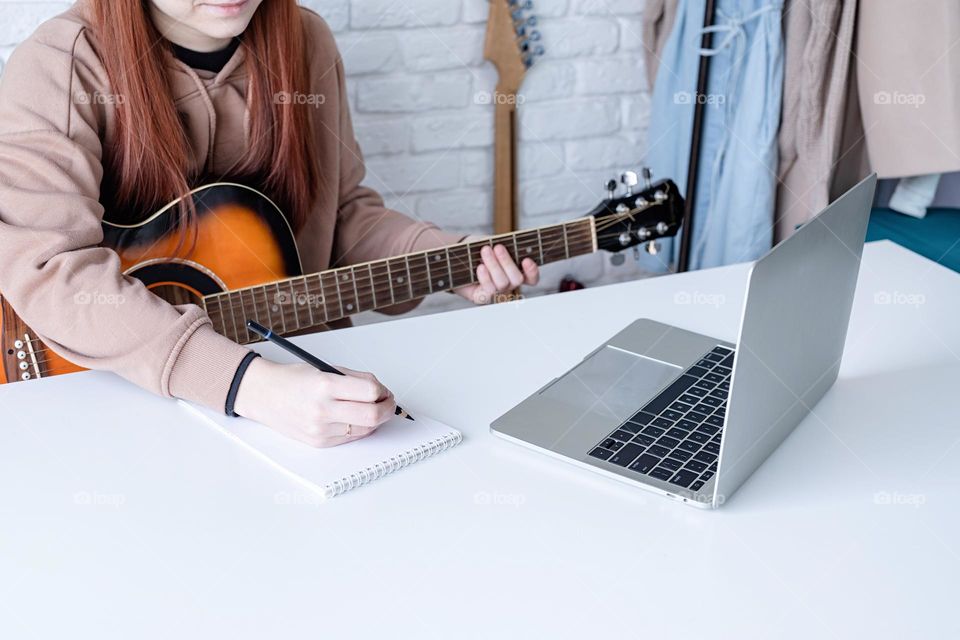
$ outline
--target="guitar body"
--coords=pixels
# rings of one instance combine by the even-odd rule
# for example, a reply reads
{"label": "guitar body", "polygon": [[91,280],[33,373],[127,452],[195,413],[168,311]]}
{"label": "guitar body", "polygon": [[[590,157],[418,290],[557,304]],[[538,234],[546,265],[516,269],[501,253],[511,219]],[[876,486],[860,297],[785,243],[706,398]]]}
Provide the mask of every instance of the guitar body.
{"label": "guitar body", "polygon": [[[203,304],[203,297],[224,291],[262,284],[301,274],[302,270],[292,230],[283,214],[266,196],[246,186],[229,183],[215,183],[191,192],[197,215],[196,223],[184,230],[176,224],[180,200],[172,202],[139,224],[126,226],[104,222],[104,245],[119,254],[124,274],[141,280],[152,292],[173,304]],[[71,373],[82,369],[51,351],[18,316],[8,302],[0,296],[0,345],[3,365],[0,369],[0,383]]]}

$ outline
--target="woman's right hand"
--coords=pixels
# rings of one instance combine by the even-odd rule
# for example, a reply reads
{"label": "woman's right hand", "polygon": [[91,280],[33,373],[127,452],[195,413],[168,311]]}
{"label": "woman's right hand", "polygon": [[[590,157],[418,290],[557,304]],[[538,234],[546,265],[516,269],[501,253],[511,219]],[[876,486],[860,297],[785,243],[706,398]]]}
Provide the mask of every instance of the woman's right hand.
{"label": "woman's right hand", "polygon": [[234,410],[237,414],[262,423],[287,436],[315,447],[331,447],[367,436],[394,415],[396,405],[393,394],[371,374],[337,367],[347,375],[341,376],[322,372],[307,364],[280,364],[261,357],[253,360],[244,375],[237,393]]}

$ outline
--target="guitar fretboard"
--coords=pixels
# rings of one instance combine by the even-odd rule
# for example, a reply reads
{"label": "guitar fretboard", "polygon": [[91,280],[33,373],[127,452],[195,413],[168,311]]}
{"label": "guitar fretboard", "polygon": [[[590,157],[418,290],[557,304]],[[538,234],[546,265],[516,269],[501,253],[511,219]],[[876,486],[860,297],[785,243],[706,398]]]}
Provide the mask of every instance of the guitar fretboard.
{"label": "guitar fretboard", "polygon": [[483,246],[504,245],[518,264],[525,258],[531,258],[541,265],[594,252],[596,248],[594,217],[587,217],[575,221],[490,237],[483,240],[449,246],[330,270],[206,296],[204,304],[215,330],[241,344],[256,342],[260,338],[246,329],[246,320],[254,320],[282,334],[314,328],[359,312],[386,308],[442,291],[447,291],[477,282],[476,269],[482,262],[480,252]]}

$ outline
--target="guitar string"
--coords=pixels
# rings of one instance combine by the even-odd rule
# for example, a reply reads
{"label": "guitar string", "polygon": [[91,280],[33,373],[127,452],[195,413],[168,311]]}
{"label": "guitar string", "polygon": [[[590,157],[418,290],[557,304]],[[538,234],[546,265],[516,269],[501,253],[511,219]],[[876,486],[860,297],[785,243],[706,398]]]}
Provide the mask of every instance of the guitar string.
{"label": "guitar string", "polygon": [[[317,285],[309,283],[306,278],[317,277],[321,291],[325,292],[328,287],[332,288],[345,282],[348,290],[347,294],[340,293],[318,294],[318,297],[326,298],[334,302],[345,299],[349,300],[355,297],[366,297],[382,289],[386,293],[390,283],[383,280],[387,273],[383,270],[385,265],[378,267],[380,282],[372,282],[369,273],[365,279],[360,273],[354,272],[353,277],[348,280],[336,280],[332,275],[312,274],[281,284],[266,284],[250,289],[260,289],[269,298],[271,294],[300,296],[317,290]],[[440,276],[439,280],[454,282],[471,275],[471,282],[476,282],[473,278],[474,271],[468,266],[466,261],[458,259],[455,268],[451,259],[450,264],[429,265],[425,262],[401,266],[401,272],[409,274],[410,281],[401,284],[407,291],[412,285],[419,289],[422,285],[418,283],[426,280],[426,276],[436,273]],[[590,237],[568,238],[568,247],[573,253],[581,252],[588,248],[592,248],[592,236]],[[232,298],[228,297],[226,303],[228,308],[232,306],[233,310],[245,309],[247,305],[240,294]],[[349,291],[353,284],[358,292],[363,291],[359,296],[350,296]],[[255,306],[259,306],[255,292],[251,292],[251,299]],[[566,247],[563,252],[557,252],[556,259],[565,258]],[[277,287],[276,291],[272,292],[267,290],[270,287]],[[465,281],[464,285],[456,284],[456,288],[470,283]],[[544,250],[545,257],[551,252]],[[324,282],[323,277],[331,279]],[[559,243],[553,249],[559,249]],[[555,258],[551,253],[550,258]]]}
{"label": "guitar string", "polygon": [[[376,282],[377,276],[364,278],[355,272],[347,285],[348,293],[326,294],[326,289],[347,281],[324,282],[322,276],[317,275],[321,293],[311,293],[317,291],[316,285],[310,283],[304,278],[297,283],[290,281],[274,292],[267,291],[269,284],[259,287],[265,300],[269,300],[270,294],[297,297],[308,295],[314,295],[324,301],[322,306],[327,307],[325,317],[330,318],[329,306],[339,306],[342,301],[356,300],[360,304],[382,298],[385,302],[391,283],[382,280],[386,273],[382,271],[378,274],[381,280]],[[420,290],[427,275],[439,272],[440,280],[444,280],[453,275],[450,281],[454,286],[448,288],[455,288],[470,283],[456,284],[462,278],[471,276],[470,282],[474,282],[473,272],[464,261],[455,268],[443,265],[411,264],[409,268],[404,267],[403,271],[409,273],[410,281],[406,283],[405,291],[402,298],[397,302],[395,294],[391,299],[397,303],[409,299],[409,290],[415,286],[414,297],[420,297]],[[576,253],[592,247],[592,238],[568,238],[568,246]],[[227,299],[227,308],[234,312],[239,311],[246,313],[248,305],[241,295],[236,299]],[[298,313],[296,308],[285,307],[275,310],[283,319],[288,315]],[[251,292],[250,298],[256,311],[262,304],[256,299],[256,292]],[[426,296],[433,287],[429,287],[421,293]],[[355,295],[349,295],[349,288],[355,288]],[[563,254],[557,253],[556,258],[565,257],[566,249]],[[225,310],[221,316],[228,315]],[[320,307],[321,303],[311,306]]]}
{"label": "guitar string", "polygon": [[[266,310],[256,304],[249,315],[247,303],[228,305],[219,317],[214,317],[210,319],[221,326],[224,335],[233,336],[239,343],[245,338],[250,338],[247,342],[255,340],[243,326],[231,327],[237,314],[245,318],[249,316],[260,320],[262,316],[268,316],[271,324],[278,324],[298,330],[342,319],[360,311],[400,304],[440,290],[415,290],[412,298],[409,294],[409,287],[401,299],[392,298],[390,304],[386,304],[387,287],[373,287],[367,284],[357,287],[358,296],[335,296],[323,297],[323,302],[307,308],[303,305]],[[357,305],[347,313],[340,310],[345,307],[349,308],[351,301]],[[288,295],[298,296],[304,294],[302,290]],[[313,308],[317,309],[316,316],[324,315],[321,321],[314,315]],[[312,326],[306,316],[308,313],[313,320]],[[574,246],[575,251],[587,247]],[[376,305],[378,300],[384,300],[384,304]],[[460,272],[460,276],[470,272]],[[417,277],[411,273],[411,278]],[[426,273],[425,266],[422,272]]]}

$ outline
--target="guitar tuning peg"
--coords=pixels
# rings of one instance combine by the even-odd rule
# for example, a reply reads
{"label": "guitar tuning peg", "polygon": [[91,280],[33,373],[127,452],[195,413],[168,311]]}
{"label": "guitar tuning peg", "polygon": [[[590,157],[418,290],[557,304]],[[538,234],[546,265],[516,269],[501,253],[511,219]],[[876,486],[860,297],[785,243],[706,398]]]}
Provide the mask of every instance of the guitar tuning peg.
{"label": "guitar tuning peg", "polygon": [[539,41],[541,38],[541,34],[539,31],[533,30],[529,35],[529,39],[532,41]]}
{"label": "guitar tuning peg", "polygon": [[626,188],[626,195],[629,196],[633,194],[633,189],[639,182],[639,178],[636,172],[632,171],[624,171],[620,177],[620,181]]}
{"label": "guitar tuning peg", "polygon": [[644,181],[645,189],[650,189],[652,185],[652,172],[649,167],[642,167],[642,176]]}
{"label": "guitar tuning peg", "polygon": [[537,26],[537,20],[536,16],[529,16],[526,21],[526,26],[530,27],[534,27]]}
{"label": "guitar tuning peg", "polygon": [[534,56],[541,57],[545,55],[545,50],[543,46],[538,46],[534,48],[533,54]]}
{"label": "guitar tuning peg", "polygon": [[660,246],[658,242],[654,241],[650,241],[645,245],[645,249],[648,254],[654,256],[658,255],[660,251]]}
{"label": "guitar tuning peg", "polygon": [[533,0],[524,0],[521,5],[523,9],[529,11],[533,9]]}
{"label": "guitar tuning peg", "polygon": [[615,196],[617,186],[617,182],[615,179],[611,179],[605,183],[604,187],[607,192],[607,199],[612,200]]}

